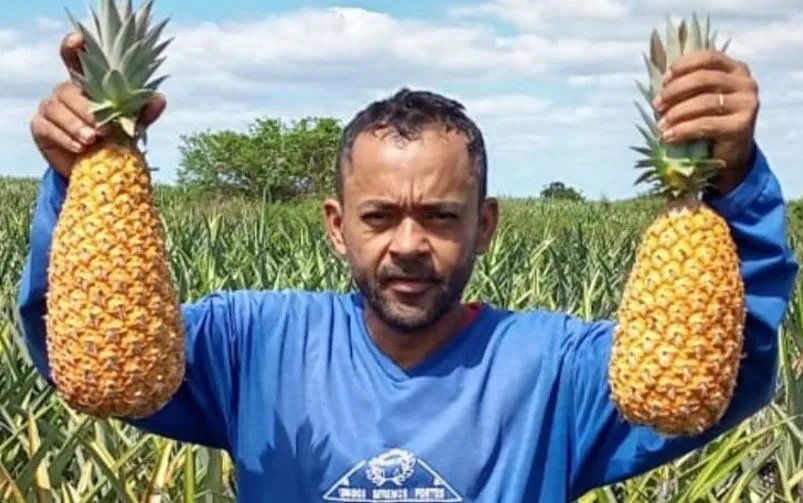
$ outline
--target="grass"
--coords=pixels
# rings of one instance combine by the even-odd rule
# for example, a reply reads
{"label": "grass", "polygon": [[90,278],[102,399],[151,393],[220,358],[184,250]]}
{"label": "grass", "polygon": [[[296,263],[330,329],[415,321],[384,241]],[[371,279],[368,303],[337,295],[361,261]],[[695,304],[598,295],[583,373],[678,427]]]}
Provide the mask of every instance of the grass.
{"label": "grass", "polygon": [[[13,311],[18,282],[25,256],[36,182],[0,180],[0,307],[0,502],[191,502],[234,501],[231,461],[220,452],[146,435],[118,422],[94,420],[68,410],[36,374],[18,343],[19,326]],[[500,230],[491,250],[480,259],[465,296],[513,308],[545,307],[570,312],[588,319],[613,315],[640,233],[660,207],[650,200],[609,203],[583,203],[504,200]],[[318,208],[312,204],[264,205],[242,201],[199,199],[172,189],[160,188],[157,195],[168,234],[169,251],[182,299],[188,302],[217,289],[288,287],[345,290],[351,285],[346,267],[331,254],[323,234]],[[590,492],[580,502],[803,501],[803,369],[800,364],[803,347],[803,289],[800,280],[782,329],[782,357],[776,402],[705,448],[628,482]],[[803,252],[803,202],[791,204],[789,227],[797,254]]]}

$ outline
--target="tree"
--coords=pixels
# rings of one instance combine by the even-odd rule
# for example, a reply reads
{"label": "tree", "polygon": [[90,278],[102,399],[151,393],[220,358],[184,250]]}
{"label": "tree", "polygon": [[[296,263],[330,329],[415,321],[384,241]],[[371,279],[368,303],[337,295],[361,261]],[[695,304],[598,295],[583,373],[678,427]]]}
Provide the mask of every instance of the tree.
{"label": "tree", "polygon": [[557,199],[581,201],[585,199],[580,192],[574,188],[566,185],[562,182],[558,181],[554,181],[543,188],[540,193],[540,198],[551,199]]}
{"label": "tree", "polygon": [[260,197],[264,196],[277,201],[320,195],[331,191],[334,186],[335,164],[337,145],[342,128],[335,118],[306,118],[288,125],[277,119],[257,119],[245,132],[226,130],[214,132],[208,131],[181,136],[182,144],[179,148],[182,155],[178,172],[178,182],[180,186],[220,192]]}

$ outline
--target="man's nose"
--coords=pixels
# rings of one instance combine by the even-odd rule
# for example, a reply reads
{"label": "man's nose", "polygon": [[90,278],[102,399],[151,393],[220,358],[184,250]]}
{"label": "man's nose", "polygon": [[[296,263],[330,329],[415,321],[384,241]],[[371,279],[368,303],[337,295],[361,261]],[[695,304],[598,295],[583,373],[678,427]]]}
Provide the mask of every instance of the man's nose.
{"label": "man's nose", "polygon": [[391,253],[403,256],[418,255],[428,251],[428,246],[426,230],[422,225],[413,218],[405,217],[401,221],[394,232],[390,248]]}

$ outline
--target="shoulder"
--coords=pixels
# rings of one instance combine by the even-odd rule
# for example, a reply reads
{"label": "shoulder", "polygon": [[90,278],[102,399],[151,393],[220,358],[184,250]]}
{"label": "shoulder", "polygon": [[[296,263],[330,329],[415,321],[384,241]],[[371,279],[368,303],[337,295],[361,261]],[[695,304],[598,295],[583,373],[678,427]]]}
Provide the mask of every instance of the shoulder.
{"label": "shoulder", "polygon": [[258,290],[252,289],[225,290],[209,293],[192,302],[184,304],[184,315],[190,323],[198,323],[211,322],[217,325],[226,325],[230,332],[241,334],[256,330],[263,332],[273,330],[299,322],[330,320],[334,318],[341,318],[353,309],[352,294],[330,291],[315,291],[295,289]]}
{"label": "shoulder", "polygon": [[186,305],[189,309],[226,307],[236,313],[241,312],[257,314],[263,313],[275,315],[284,312],[312,309],[341,309],[346,307],[352,294],[330,291],[320,291],[297,289],[280,289],[268,290],[242,289],[240,290],[222,290],[209,293]]}
{"label": "shoulder", "polygon": [[539,308],[512,310],[489,307],[491,311],[489,318],[493,320],[496,332],[501,344],[508,345],[523,351],[553,358],[561,359],[569,355],[573,355],[586,349],[594,349],[595,353],[603,346],[608,345],[615,322],[606,319],[588,320],[570,313]]}

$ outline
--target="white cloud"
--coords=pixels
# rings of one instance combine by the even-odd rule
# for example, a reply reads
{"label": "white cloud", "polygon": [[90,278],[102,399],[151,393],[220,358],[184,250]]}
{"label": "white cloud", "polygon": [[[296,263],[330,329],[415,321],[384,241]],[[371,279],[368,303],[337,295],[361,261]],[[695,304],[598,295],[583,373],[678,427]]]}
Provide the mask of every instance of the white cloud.
{"label": "white cloud", "polygon": [[469,113],[473,115],[497,119],[505,119],[517,116],[522,116],[526,117],[543,113],[551,104],[549,100],[539,97],[526,94],[510,94],[508,95],[500,95],[464,101]]}
{"label": "white cloud", "polygon": [[[490,149],[499,153],[498,183],[505,186],[534,157],[587,184],[586,194],[603,191],[614,197],[632,193],[631,179],[617,180],[629,167],[628,145],[637,138],[633,124],[639,120],[631,102],[640,98],[633,81],[645,79],[641,56],[653,26],[663,31],[664,11],[671,6],[674,13],[711,12],[723,36],[734,36],[731,54],[746,59],[755,70],[763,93],[759,133],[772,132],[773,159],[791,159],[792,143],[800,132],[789,127],[803,111],[803,95],[796,89],[803,80],[803,7],[798,0],[767,0],[757,12],[755,0],[663,0],[647,2],[616,0],[557,1],[493,0],[453,10],[447,19],[432,21],[404,19],[355,7],[303,9],[245,22],[185,23],[174,17],[167,34],[176,36],[162,71],[171,75],[163,89],[168,97],[168,110],[151,134],[151,152],[166,175],[177,161],[176,140],[180,134],[204,129],[243,128],[259,116],[297,118],[308,115],[334,116],[345,120],[370,100],[385,96],[401,86],[433,88],[461,100],[486,132]],[[57,19],[37,18],[22,26],[0,27],[0,141],[10,145],[27,135],[27,123],[37,104],[66,75],[57,50],[67,24]],[[803,184],[792,165],[776,167],[783,181],[792,184],[793,193],[803,196]],[[32,157],[27,172],[37,173],[39,160]],[[511,25],[502,29],[491,22],[501,20]],[[613,164],[607,172],[600,168],[604,163]]]}
{"label": "white cloud", "polygon": [[34,19],[34,24],[37,30],[44,32],[61,32],[67,29],[67,25],[64,21],[44,16],[39,16]]}
{"label": "white cloud", "polygon": [[27,130],[27,126],[33,113],[36,111],[36,103],[31,101],[17,98],[8,98],[0,97],[0,134],[11,132],[19,132],[23,130]]}
{"label": "white cloud", "polygon": [[495,16],[520,26],[532,28],[544,28],[557,20],[566,18],[602,21],[609,21],[624,17],[627,13],[625,2],[618,0],[577,0],[569,2],[562,0],[494,0],[482,4],[465,7],[457,7],[451,10],[451,15],[456,18],[491,16]]}

